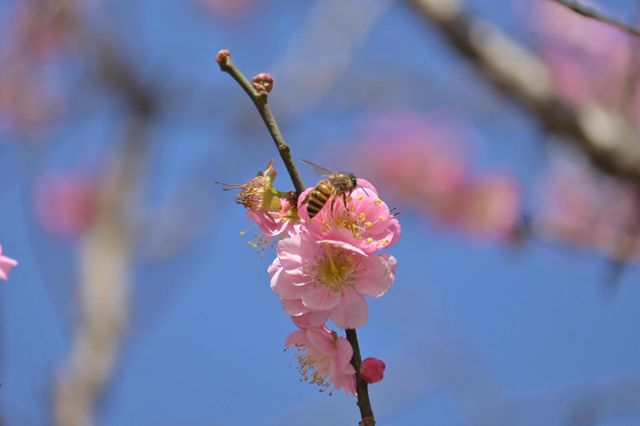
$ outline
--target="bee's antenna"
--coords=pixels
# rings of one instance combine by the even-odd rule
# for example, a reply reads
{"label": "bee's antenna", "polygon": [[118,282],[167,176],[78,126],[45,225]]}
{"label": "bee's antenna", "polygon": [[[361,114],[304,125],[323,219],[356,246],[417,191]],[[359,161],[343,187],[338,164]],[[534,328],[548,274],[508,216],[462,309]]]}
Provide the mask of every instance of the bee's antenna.
{"label": "bee's antenna", "polygon": [[234,189],[240,188],[243,186],[239,184],[235,184],[219,181],[218,182],[217,180],[213,182],[224,187],[222,189],[225,191],[233,190]]}
{"label": "bee's antenna", "polygon": [[359,185],[357,186],[364,190],[366,196],[369,197],[369,195],[366,189],[367,188],[365,188],[361,185]]}

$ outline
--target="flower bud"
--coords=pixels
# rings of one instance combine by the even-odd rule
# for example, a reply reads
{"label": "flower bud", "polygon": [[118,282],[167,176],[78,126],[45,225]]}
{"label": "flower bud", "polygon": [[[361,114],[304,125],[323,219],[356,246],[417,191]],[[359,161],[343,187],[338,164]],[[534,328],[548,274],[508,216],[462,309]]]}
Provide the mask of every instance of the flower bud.
{"label": "flower bud", "polygon": [[252,83],[253,87],[260,93],[268,93],[272,90],[274,83],[274,78],[270,74],[266,73],[261,73],[252,78]]}
{"label": "flower bud", "polygon": [[386,366],[385,366],[384,362],[376,358],[368,358],[363,360],[360,367],[360,372],[361,378],[369,384],[378,382],[382,380],[384,371]]}
{"label": "flower bud", "polygon": [[227,60],[230,56],[230,51],[226,49],[223,49],[218,52],[216,56],[216,62],[220,65],[221,65],[225,64]]}

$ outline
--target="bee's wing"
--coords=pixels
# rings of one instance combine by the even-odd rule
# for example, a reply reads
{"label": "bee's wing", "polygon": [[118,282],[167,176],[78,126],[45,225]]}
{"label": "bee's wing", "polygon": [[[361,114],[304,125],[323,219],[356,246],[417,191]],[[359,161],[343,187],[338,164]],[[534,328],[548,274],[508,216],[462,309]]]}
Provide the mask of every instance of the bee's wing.
{"label": "bee's wing", "polygon": [[332,171],[318,165],[310,161],[304,160],[305,159],[300,159],[302,162],[313,168],[314,171],[318,174],[322,176],[328,176],[333,173]]}

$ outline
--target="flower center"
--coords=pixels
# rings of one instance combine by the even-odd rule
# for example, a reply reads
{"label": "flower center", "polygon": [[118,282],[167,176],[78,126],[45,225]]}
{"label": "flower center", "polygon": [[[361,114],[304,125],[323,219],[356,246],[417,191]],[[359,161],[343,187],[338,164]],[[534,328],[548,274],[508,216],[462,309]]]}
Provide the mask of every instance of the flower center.
{"label": "flower center", "polygon": [[305,346],[298,345],[296,346],[297,352],[296,357],[298,361],[298,369],[304,381],[318,385],[321,391],[323,391],[330,386],[328,380],[330,373],[330,362],[329,357]]}
{"label": "flower center", "polygon": [[[385,220],[385,218],[381,216],[371,219],[363,212],[356,214],[353,206],[354,200],[350,196],[347,200],[347,204],[345,208],[336,209],[336,213],[325,216],[322,222],[324,232],[328,232],[333,228],[344,228],[351,232],[354,238],[361,238],[367,232],[367,228],[372,226],[379,221]],[[355,201],[360,203],[365,198],[361,195]],[[375,204],[381,203],[380,199],[375,200]]]}
{"label": "flower center", "polygon": [[343,287],[352,285],[353,281],[353,275],[356,264],[351,254],[330,246],[328,243],[324,243],[324,255],[319,257],[315,265],[315,278],[317,282],[335,292],[341,292]]}

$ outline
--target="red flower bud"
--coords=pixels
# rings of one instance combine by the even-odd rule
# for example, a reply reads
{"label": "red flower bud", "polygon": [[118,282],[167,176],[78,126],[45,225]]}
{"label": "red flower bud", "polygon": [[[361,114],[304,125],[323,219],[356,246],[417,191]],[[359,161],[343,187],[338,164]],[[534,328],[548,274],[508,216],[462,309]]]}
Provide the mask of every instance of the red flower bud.
{"label": "red flower bud", "polygon": [[260,93],[268,93],[272,90],[274,83],[274,77],[267,73],[261,73],[252,78],[252,83],[253,87]]}
{"label": "red flower bud", "polygon": [[386,366],[385,366],[384,362],[376,358],[368,358],[363,360],[360,367],[360,374],[363,380],[370,384],[378,382],[382,380],[384,371]]}
{"label": "red flower bud", "polygon": [[230,56],[230,51],[226,49],[223,49],[218,52],[216,56],[216,61],[219,65],[223,65]]}

